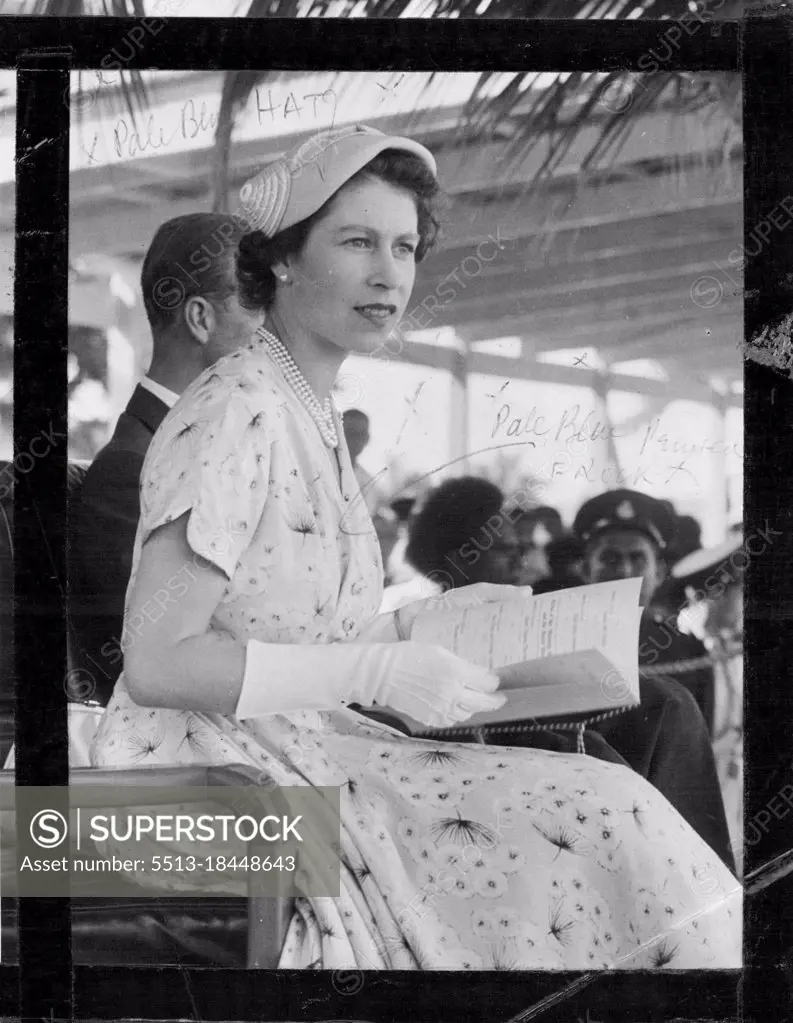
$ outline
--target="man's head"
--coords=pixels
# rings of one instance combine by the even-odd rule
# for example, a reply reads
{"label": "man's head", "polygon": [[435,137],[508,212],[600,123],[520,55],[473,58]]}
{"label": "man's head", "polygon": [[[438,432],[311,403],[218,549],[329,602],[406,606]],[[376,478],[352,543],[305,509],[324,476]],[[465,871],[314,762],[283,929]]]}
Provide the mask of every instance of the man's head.
{"label": "man's head", "polygon": [[369,428],[369,417],[359,409],[352,408],[345,411],[343,415],[343,428],[352,463],[355,463],[360,455],[366,447],[370,439]]}
{"label": "man's head", "polygon": [[591,583],[638,577],[642,578],[640,604],[647,606],[666,576],[665,552],[674,534],[674,519],[663,503],[638,492],[627,490],[617,490],[607,492],[585,503],[579,511],[573,524],[573,531],[584,543],[584,576]]}
{"label": "man's head", "polygon": [[584,548],[579,538],[567,533],[548,542],[545,551],[551,577],[555,579],[574,578],[580,578],[584,559]]}
{"label": "man's head", "polygon": [[475,477],[462,477],[444,482],[431,492],[410,527],[410,537],[405,556],[409,564],[445,590],[479,582],[515,584],[520,556],[520,547],[509,513],[502,511],[503,495],[498,487],[486,480]]}
{"label": "man's head", "polygon": [[230,215],[195,213],[174,218],[166,222],[157,230],[144,259],[141,276],[143,298],[154,341],[153,366],[174,367],[187,363],[200,371],[247,342],[264,320],[264,310],[243,307],[239,299],[236,275],[236,260],[238,245],[243,233],[243,226]]}
{"label": "man's head", "polygon": [[559,511],[546,505],[534,508],[524,509],[516,509],[516,514],[513,518],[518,538],[522,547],[522,556],[519,582],[523,585],[533,585],[551,574],[547,556],[547,548],[549,543],[564,534],[564,527]]}

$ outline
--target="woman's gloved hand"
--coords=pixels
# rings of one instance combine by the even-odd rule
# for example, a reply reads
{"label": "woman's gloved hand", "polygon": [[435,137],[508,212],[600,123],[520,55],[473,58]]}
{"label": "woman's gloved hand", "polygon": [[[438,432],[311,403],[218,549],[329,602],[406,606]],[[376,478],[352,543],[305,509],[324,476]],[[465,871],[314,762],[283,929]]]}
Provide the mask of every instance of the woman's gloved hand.
{"label": "woman's gloved hand", "polygon": [[374,688],[368,686],[367,700],[358,701],[389,707],[431,727],[448,727],[463,721],[475,714],[499,709],[507,699],[505,695],[496,693],[500,678],[488,670],[463,659],[440,646],[409,641],[385,645],[382,675]]}
{"label": "woman's gloved hand", "polygon": [[442,594],[406,604],[395,612],[398,633],[402,633],[403,638],[410,639],[413,626],[418,615],[429,610],[459,609],[508,600],[521,600],[530,598],[532,594],[532,587],[485,583],[477,583],[462,587],[451,589]]}
{"label": "woman's gloved hand", "polygon": [[251,640],[247,643],[245,673],[235,715],[241,719],[306,710],[338,709],[350,703],[387,706],[431,727],[446,727],[465,720],[474,714],[500,708],[507,697],[495,692],[499,684],[499,678],[489,671],[460,658],[439,646],[414,642],[386,643],[349,643],[306,645],[272,644]]}

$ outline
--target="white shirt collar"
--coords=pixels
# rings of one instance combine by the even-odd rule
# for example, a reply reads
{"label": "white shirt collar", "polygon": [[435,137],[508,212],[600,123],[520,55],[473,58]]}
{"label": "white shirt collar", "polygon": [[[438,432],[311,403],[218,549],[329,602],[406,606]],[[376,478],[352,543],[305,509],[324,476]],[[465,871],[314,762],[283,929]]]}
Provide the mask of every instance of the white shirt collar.
{"label": "white shirt collar", "polygon": [[140,381],[140,385],[158,398],[171,410],[179,399],[180,396],[175,392],[169,389],[145,375]]}

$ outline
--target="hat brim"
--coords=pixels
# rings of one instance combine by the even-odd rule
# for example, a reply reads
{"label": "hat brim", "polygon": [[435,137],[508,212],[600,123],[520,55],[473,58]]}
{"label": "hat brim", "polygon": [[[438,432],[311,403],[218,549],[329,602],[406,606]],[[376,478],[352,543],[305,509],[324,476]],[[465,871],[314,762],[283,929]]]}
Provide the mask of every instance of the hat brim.
{"label": "hat brim", "polygon": [[[662,502],[640,492],[623,488],[619,488],[590,499],[579,510],[573,522],[573,532],[587,543],[606,532],[625,531],[637,532],[646,537],[662,552],[666,552],[674,535],[674,519]],[[625,502],[632,506],[628,517],[623,517],[617,510]]]}
{"label": "hat brim", "polygon": [[306,219],[319,211],[344,185],[382,152],[393,149],[419,157],[431,171],[433,176],[437,176],[437,166],[431,153],[425,147],[411,139],[393,136],[375,137],[357,137],[355,147],[345,146],[346,138],[332,146],[338,151],[337,159],[329,152],[324,161],[324,169],[316,174],[311,173],[312,163],[308,163],[298,171],[301,180],[308,170],[309,182],[302,181],[293,173],[293,199],[289,204],[278,230],[284,230]]}
{"label": "hat brim", "polygon": [[614,519],[588,530],[582,531],[576,531],[576,535],[587,545],[605,534],[625,531],[639,533],[647,539],[661,552],[665,552],[668,546],[668,542],[660,531],[654,526],[643,519],[620,520]]}
{"label": "hat brim", "polygon": [[673,566],[671,572],[672,577],[686,584],[692,584],[697,580],[709,575],[736,554],[743,547],[743,541],[741,537],[732,535],[719,544],[709,548],[701,548],[684,557]]}
{"label": "hat brim", "polygon": [[[382,152],[392,149],[419,157],[433,176],[437,178],[437,165],[430,151],[414,140],[405,137],[385,135],[379,132],[362,132],[331,139],[321,135],[314,136],[296,150],[245,184],[241,196],[247,212],[256,212],[253,225],[271,237],[306,220],[318,212],[344,185]],[[243,197],[246,189],[250,192],[249,201]]]}

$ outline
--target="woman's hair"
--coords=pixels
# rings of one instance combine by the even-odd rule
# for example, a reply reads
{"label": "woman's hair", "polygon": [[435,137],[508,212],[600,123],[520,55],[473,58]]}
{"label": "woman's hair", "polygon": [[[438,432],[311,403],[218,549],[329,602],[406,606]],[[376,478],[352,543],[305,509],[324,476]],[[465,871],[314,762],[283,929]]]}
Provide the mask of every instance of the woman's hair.
{"label": "woman's hair", "polygon": [[477,537],[490,518],[499,514],[503,503],[503,494],[496,485],[485,479],[470,476],[447,480],[431,492],[410,528],[410,537],[405,553],[406,561],[425,576],[442,569],[447,554],[460,548]]}
{"label": "woman's hair", "polygon": [[560,514],[556,509],[549,506],[541,506],[533,508],[521,510],[512,515],[512,522],[520,532],[527,531],[541,524],[545,527],[553,539],[561,538],[565,533],[565,528]]}
{"label": "woman's hair", "polygon": [[[276,282],[272,269],[273,265],[301,252],[311,229],[327,213],[328,207],[338,194],[338,190],[315,214],[269,238],[258,230],[247,233],[240,242],[237,257],[237,271],[241,299],[246,306],[269,309],[274,301]],[[419,240],[415,257],[417,262],[421,262],[436,242],[440,226],[441,191],[437,181],[425,163],[417,155],[392,149],[383,151],[346,182],[344,187],[362,177],[375,177],[395,187],[408,191],[414,198],[417,206]]]}

